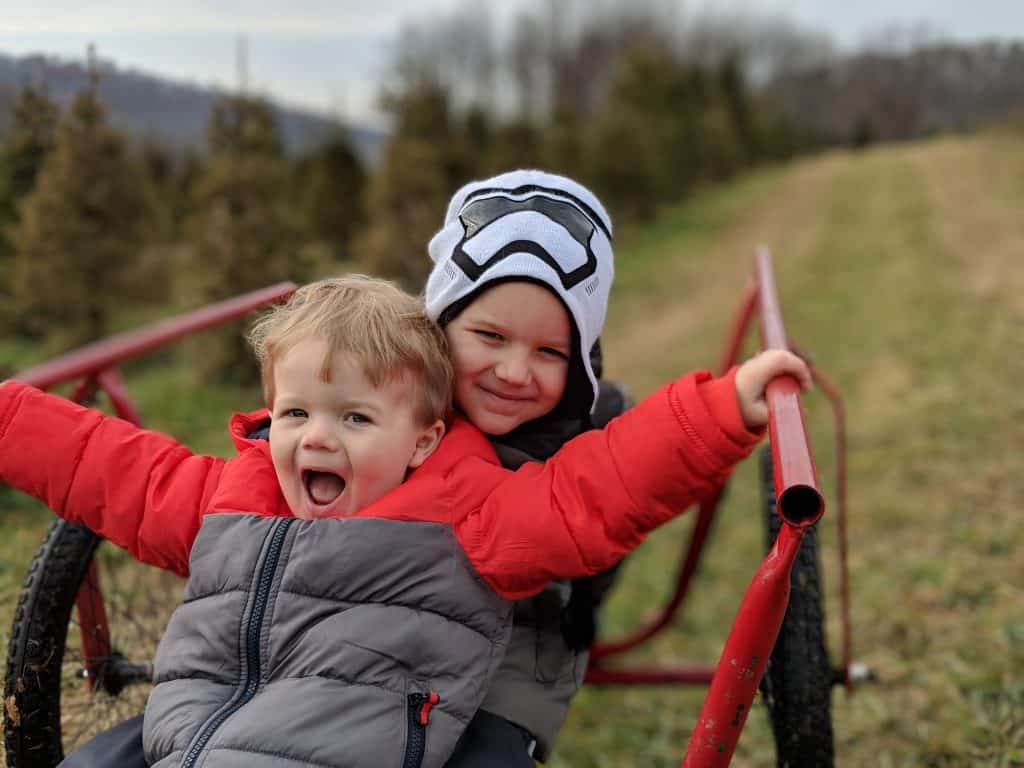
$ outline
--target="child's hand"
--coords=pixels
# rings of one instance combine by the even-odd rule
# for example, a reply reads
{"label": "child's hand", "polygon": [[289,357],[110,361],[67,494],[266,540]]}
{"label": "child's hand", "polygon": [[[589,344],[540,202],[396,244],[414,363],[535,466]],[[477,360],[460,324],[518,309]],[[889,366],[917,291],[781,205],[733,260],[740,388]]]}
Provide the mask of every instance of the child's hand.
{"label": "child's hand", "polygon": [[752,430],[759,429],[768,423],[768,410],[765,398],[765,392],[768,382],[780,375],[789,375],[796,379],[802,390],[807,391],[811,386],[811,374],[808,366],[801,358],[786,350],[775,349],[762,352],[742,364],[736,372],[735,381],[740,412],[747,428]]}

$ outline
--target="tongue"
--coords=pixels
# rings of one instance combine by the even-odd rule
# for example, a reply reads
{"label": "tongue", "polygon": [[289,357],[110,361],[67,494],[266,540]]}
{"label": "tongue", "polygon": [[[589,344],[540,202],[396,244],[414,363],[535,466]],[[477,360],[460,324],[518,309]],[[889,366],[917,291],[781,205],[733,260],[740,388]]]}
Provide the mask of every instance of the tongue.
{"label": "tongue", "polygon": [[330,473],[312,472],[308,482],[309,493],[314,502],[324,505],[332,502],[344,491],[344,483],[340,477]]}

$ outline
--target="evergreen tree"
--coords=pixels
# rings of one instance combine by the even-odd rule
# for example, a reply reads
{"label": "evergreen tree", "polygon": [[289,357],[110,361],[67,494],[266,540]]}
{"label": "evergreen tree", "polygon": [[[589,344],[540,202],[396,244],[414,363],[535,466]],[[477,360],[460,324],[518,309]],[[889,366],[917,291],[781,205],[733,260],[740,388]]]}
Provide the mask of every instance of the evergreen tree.
{"label": "evergreen tree", "polygon": [[755,109],[751,93],[747,86],[742,59],[734,54],[725,59],[719,69],[718,78],[722,97],[728,110],[734,130],[740,145],[740,160],[744,166],[761,160],[763,150],[756,120]]}
{"label": "evergreen tree", "polygon": [[339,133],[300,161],[297,171],[298,197],[305,230],[316,240],[327,244],[336,258],[348,256],[353,237],[364,224],[365,216],[364,201],[367,179],[366,172],[346,136]]}
{"label": "evergreen tree", "polygon": [[463,151],[466,155],[475,164],[476,159],[485,157],[488,153],[492,144],[495,130],[492,119],[482,107],[474,105],[467,110],[462,122]]}
{"label": "evergreen tree", "polygon": [[657,204],[667,198],[680,195],[693,180],[694,174],[691,157],[697,152],[690,127],[694,118],[694,101],[688,92],[679,67],[668,52],[651,47],[634,49],[620,61],[606,102],[594,117],[588,129],[587,173],[608,205],[621,215],[646,218],[654,215]]}
{"label": "evergreen tree", "polygon": [[490,147],[483,157],[478,171],[479,175],[488,176],[523,167],[538,167],[542,162],[542,147],[540,133],[530,121],[524,118],[518,118],[498,126],[493,132]]}
{"label": "evergreen tree", "polygon": [[369,273],[394,279],[411,291],[421,289],[430,268],[426,245],[442,222],[450,187],[443,172],[442,148],[422,139],[399,137],[390,142],[378,170],[371,179],[367,194],[368,226],[357,241],[357,255]]}
{"label": "evergreen tree", "polygon": [[176,239],[180,239],[187,222],[193,211],[193,201],[192,196],[193,190],[198,180],[203,174],[205,168],[203,153],[193,148],[189,148],[175,160],[168,193],[171,204],[170,212],[172,224],[172,230],[175,234]]}
{"label": "evergreen tree", "polygon": [[58,127],[54,149],[43,164],[31,194],[22,203],[20,220],[12,232],[13,253],[11,269],[12,305],[22,329],[34,335],[45,336],[52,351],[63,350],[102,337],[109,332],[109,311],[118,276],[134,264],[143,241],[147,214],[146,196],[137,167],[131,160],[123,137],[107,125],[105,110],[97,98],[97,82],[94,75],[89,88],[79,94]]}
{"label": "evergreen tree", "polygon": [[168,149],[153,141],[145,141],[138,150],[137,159],[145,181],[149,188],[152,199],[158,203],[156,212],[158,216],[154,221],[154,234],[157,239],[167,242],[174,239],[176,234],[174,224],[174,211],[179,202],[176,198],[176,162],[174,156]]}
{"label": "evergreen tree", "polygon": [[[724,178],[737,170],[745,160],[744,138],[739,133],[738,121],[747,121],[746,104],[742,102],[741,82],[729,68],[721,78],[699,66],[682,63],[667,49],[650,46],[631,50],[620,62],[606,101],[590,125],[588,147],[588,174],[614,210],[641,218],[653,215],[658,204],[679,199],[698,181]],[[724,93],[723,79],[731,90]]]}
{"label": "evergreen tree", "polygon": [[471,154],[451,116],[448,91],[434,82],[409,78],[401,91],[385,96],[384,103],[393,116],[396,130],[369,185],[367,195],[367,226],[356,244],[357,257],[369,272],[398,280],[408,290],[420,290],[430,268],[426,245],[442,222],[448,195],[475,173],[480,159]]}
{"label": "evergreen tree", "polygon": [[585,121],[581,120],[578,112],[572,104],[562,104],[554,108],[549,122],[543,134],[542,152],[543,160],[541,164],[544,168],[577,179],[583,179],[585,175],[584,128]]}
{"label": "evergreen tree", "polygon": [[53,147],[58,117],[58,108],[48,97],[44,88],[27,86],[20,91],[12,111],[11,126],[0,149],[0,328],[17,330],[14,316],[9,316],[13,288],[9,283],[13,245],[11,241],[11,231],[18,219],[17,205],[33,190],[40,167]]}
{"label": "evergreen tree", "polygon": [[[294,244],[285,201],[289,173],[274,117],[265,101],[244,95],[227,98],[214,108],[207,133],[210,152],[207,166],[193,187],[191,214],[186,225],[193,261],[181,274],[179,288],[187,293],[189,305],[203,305],[286,279],[306,279],[288,257]],[[226,380],[250,383],[256,379],[255,365],[245,344],[240,324],[234,324],[218,333],[204,335],[194,360],[199,374],[207,380]]]}

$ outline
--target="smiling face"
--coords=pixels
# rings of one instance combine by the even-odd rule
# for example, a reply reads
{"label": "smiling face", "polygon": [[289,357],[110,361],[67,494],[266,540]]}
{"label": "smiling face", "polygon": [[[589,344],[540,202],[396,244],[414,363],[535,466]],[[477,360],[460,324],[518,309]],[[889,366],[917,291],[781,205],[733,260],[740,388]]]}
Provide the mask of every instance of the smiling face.
{"label": "smiling face", "polygon": [[333,354],[326,381],[322,369],[328,350],[326,342],[313,338],[299,341],[273,363],[274,395],[270,433],[271,456],[284,497],[296,517],[307,519],[353,515],[400,484],[409,469],[419,466],[436,446],[445,429],[441,420],[425,427],[415,415],[412,376],[374,386],[348,354]]}
{"label": "smiling face", "polygon": [[559,403],[565,390],[571,350],[571,331],[568,313],[558,298],[550,291],[536,284],[522,281],[502,283],[485,291],[456,316],[445,328],[455,370],[454,401],[470,421],[487,435],[503,435],[526,422],[547,414]]}

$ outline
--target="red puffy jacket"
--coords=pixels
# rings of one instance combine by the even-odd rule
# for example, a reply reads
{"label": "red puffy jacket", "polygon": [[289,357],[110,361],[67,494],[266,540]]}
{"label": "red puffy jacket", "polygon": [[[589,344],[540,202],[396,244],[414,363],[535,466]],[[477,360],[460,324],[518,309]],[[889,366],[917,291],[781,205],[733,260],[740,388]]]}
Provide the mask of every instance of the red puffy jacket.
{"label": "red puffy jacket", "polygon": [[[549,580],[587,575],[606,569],[641,543],[647,534],[723,483],[734,465],[750,452],[761,435],[745,429],[737,406],[733,374],[718,380],[703,372],[686,376],[660,389],[603,429],[580,434],[544,464],[529,463],[514,472],[503,468],[485,437],[468,422],[455,417],[436,451],[398,487],[357,514],[382,518],[447,522],[474,567],[496,592],[513,600],[536,594]],[[43,501],[60,516],[86,526],[129,551],[141,561],[186,575],[191,547],[205,514],[219,512],[291,516],[279,488],[267,441],[245,438],[267,415],[266,411],[232,417],[231,433],[239,454],[230,460],[195,454],[173,439],[12,381],[0,386],[0,479]]]}

